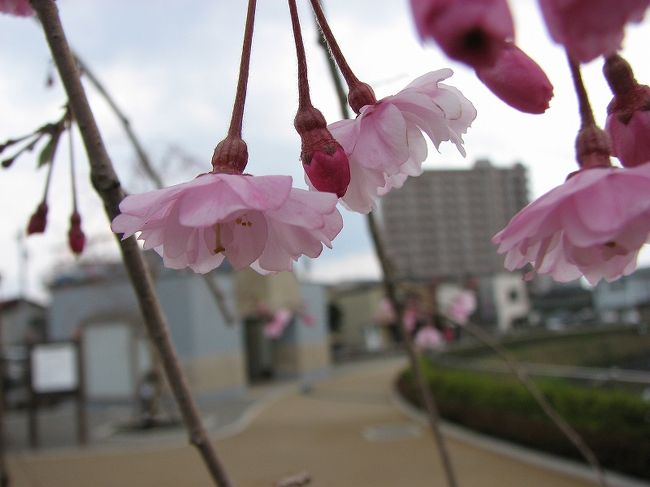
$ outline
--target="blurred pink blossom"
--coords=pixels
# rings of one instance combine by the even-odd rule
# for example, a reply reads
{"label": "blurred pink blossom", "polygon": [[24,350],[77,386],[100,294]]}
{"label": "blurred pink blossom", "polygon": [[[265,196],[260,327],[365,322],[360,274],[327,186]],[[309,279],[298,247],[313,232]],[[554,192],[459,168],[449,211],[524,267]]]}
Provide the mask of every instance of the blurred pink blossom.
{"label": "blurred pink blossom", "polygon": [[415,335],[415,346],[421,350],[439,350],[443,348],[445,343],[442,334],[432,326],[425,326]]}
{"label": "blurred pink blossom", "polygon": [[477,67],[476,72],[478,77],[493,93],[506,103],[514,108],[523,112],[537,114],[545,112],[553,95],[553,86],[540,66],[515,45],[510,42],[501,49],[493,65],[485,67]]}
{"label": "blurred pink blossom", "polygon": [[466,63],[474,67],[489,66],[493,64],[503,44],[514,38],[514,26],[507,0],[410,0],[416,27],[422,39],[433,38],[449,57]]}
{"label": "blurred pink blossom", "polygon": [[165,266],[177,269],[189,267],[196,272],[205,273],[219,266],[226,257],[236,270],[249,266],[261,273],[291,270],[293,262],[303,254],[313,258],[321,254],[323,242],[327,247],[342,228],[342,218],[336,207],[337,198],[334,194],[308,191],[292,188],[290,176],[253,176],[217,173],[206,173],[186,183],[142,194],[127,196],[120,204],[121,213],[112,222],[113,232],[125,234],[123,239],[140,231],[138,238],[144,241],[144,249],[154,248],[163,258]]}
{"label": "blurred pink blossom", "polygon": [[565,282],[584,276],[593,286],[601,279],[612,281],[635,270],[639,250],[649,237],[650,229],[650,164],[644,164],[633,168],[625,169],[609,167],[599,167],[581,170],[575,173],[565,183],[545,194],[516,214],[505,228],[493,237],[493,242],[499,245],[498,252],[506,254],[505,265],[509,270],[519,269],[530,263],[538,274],[550,274],[556,281]]}
{"label": "blurred pink blossom", "polygon": [[408,176],[416,176],[422,173],[422,163],[427,155],[427,145],[422,131],[431,139],[437,149],[442,141],[452,141],[461,153],[465,156],[462,137],[476,116],[476,109],[456,88],[439,83],[454,73],[449,69],[442,69],[419,77],[395,95],[386,97],[371,105],[363,105],[356,119],[338,121],[329,126],[331,133],[344,148],[349,160],[351,179],[348,189],[342,199],[343,205],[352,210],[367,214],[374,208],[376,198],[394,187],[400,187]]}
{"label": "blurred pink blossom", "polygon": [[28,0],[0,0],[0,12],[18,16],[31,16],[35,14]]}
{"label": "blurred pink blossom", "polygon": [[629,22],[640,22],[643,18],[646,10],[650,4],[650,0],[539,0],[542,12],[548,29],[551,36],[556,42],[565,46],[572,58],[580,62],[586,63],[600,56],[613,54],[620,49],[624,36],[625,25]]}
{"label": "blurred pink blossom", "polygon": [[374,317],[376,322],[381,325],[390,325],[396,322],[396,315],[392,304],[388,298],[383,298],[380,302],[378,308],[375,313]]}
{"label": "blurred pink blossom", "polygon": [[451,301],[446,310],[446,315],[457,324],[463,325],[468,322],[469,318],[476,309],[477,304],[476,297],[474,292],[466,289],[463,289],[457,293]]}
{"label": "blurred pink blossom", "polygon": [[417,309],[413,307],[409,307],[404,310],[402,318],[404,328],[407,332],[411,333],[415,330],[417,323],[419,314]]}
{"label": "blurred pink blossom", "polygon": [[283,333],[286,328],[290,323],[293,317],[293,313],[289,309],[282,308],[277,311],[273,316],[272,320],[267,323],[264,327],[263,331],[264,335],[270,338],[279,338]]}

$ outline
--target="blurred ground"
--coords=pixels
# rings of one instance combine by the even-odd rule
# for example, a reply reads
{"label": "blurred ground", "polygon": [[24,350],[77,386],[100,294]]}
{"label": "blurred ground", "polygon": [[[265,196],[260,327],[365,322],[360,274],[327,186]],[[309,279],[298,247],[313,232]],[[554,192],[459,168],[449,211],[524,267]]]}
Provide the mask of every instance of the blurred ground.
{"label": "blurred ground", "polygon": [[[310,386],[296,385],[258,392],[258,400],[250,407],[240,408],[245,413],[228,426],[217,420],[210,425],[216,446],[235,484],[241,487],[267,487],[283,477],[307,470],[312,475],[314,487],[345,487],[446,486],[429,432],[420,424],[402,414],[391,399],[392,380],[404,363],[400,358],[338,368],[333,376]],[[78,486],[187,487],[212,485],[196,452],[187,445],[181,431],[139,435],[137,441],[123,435],[114,436],[107,443],[82,450],[75,448],[49,450],[34,454],[25,451],[9,456],[12,487],[71,487]],[[449,437],[452,458],[462,487],[582,487],[596,484],[500,454],[494,449]]]}

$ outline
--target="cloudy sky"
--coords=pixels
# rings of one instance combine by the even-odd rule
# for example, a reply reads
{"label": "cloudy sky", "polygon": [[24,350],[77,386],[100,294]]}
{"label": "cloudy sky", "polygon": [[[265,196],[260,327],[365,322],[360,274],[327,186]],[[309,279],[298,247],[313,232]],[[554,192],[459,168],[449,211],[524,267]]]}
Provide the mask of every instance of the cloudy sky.
{"label": "cloudy sky", "polygon": [[[179,182],[209,169],[213,147],[225,135],[234,94],[246,6],[244,0],[207,1],[153,0],[129,1],[57,0],[70,43],[109,89],[169,183]],[[575,170],[573,142],[579,122],[576,102],[563,52],[548,39],[535,0],[511,1],[517,26],[517,43],[543,67],[556,88],[548,113],[538,116],[522,114],[498,101],[465,66],[447,60],[434,45],[422,46],[415,35],[407,1],[327,0],[325,7],[335,34],[356,75],[374,86],[379,97],[396,92],[418,75],[443,67],[452,67],[456,74],[447,82],[456,86],[477,106],[478,116],[465,139],[467,155],[463,160],[451,146],[431,151],[426,167],[467,168],[478,158],[487,157],[502,167],[521,160],[529,169],[531,198],[539,195],[562,182],[568,172]],[[291,125],[297,104],[295,54],[286,2],[261,0],[258,9],[244,130],[250,153],[248,171],[255,174],[291,174],[296,185],[304,187],[299,155],[299,140]],[[0,141],[28,133],[44,123],[58,118],[65,99],[60,82],[48,89],[45,82],[52,69],[43,37],[35,21],[0,15]],[[36,170],[36,154],[22,157],[11,169],[0,171],[0,205],[4,232],[0,236],[2,297],[15,296],[20,286],[20,237],[42,194],[46,170]],[[67,222],[71,209],[67,145],[62,143],[55,165],[49,200],[50,214],[46,235],[30,237],[22,244],[27,252],[27,292],[43,298],[43,284],[61,267],[74,262],[66,247]],[[377,273],[363,217],[344,211],[345,226],[333,249],[308,265],[313,277],[326,280],[371,276]],[[135,168],[135,156],[118,122],[100,96],[88,85],[89,97],[118,173],[129,191],[139,191],[150,187]],[[118,254],[101,207],[91,188],[81,146],[77,147],[80,200],[84,228],[92,241],[83,259],[109,258]],[[323,53],[316,45],[316,34],[306,0],[300,2],[313,102],[331,122],[341,117]],[[623,54],[632,62],[639,81],[650,82],[647,48],[650,36],[648,21],[628,29]],[[598,122],[604,123],[606,106],[611,96],[601,73],[600,60],[584,66],[584,75]],[[168,158],[170,151],[190,156]]]}

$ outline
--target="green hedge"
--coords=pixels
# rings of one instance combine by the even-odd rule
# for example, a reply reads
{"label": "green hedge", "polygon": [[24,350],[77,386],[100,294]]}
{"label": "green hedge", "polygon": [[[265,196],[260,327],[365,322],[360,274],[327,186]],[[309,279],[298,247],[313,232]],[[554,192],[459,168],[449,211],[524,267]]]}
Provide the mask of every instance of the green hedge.
{"label": "green hedge", "polygon": [[[554,426],[522,385],[506,376],[460,370],[443,369],[424,360],[425,371],[443,417],[482,432],[563,456],[582,459],[572,444]],[[639,477],[650,479],[650,403],[644,401],[637,395],[624,391],[594,389],[575,385],[561,380],[544,380],[535,382],[555,408],[583,437],[605,467]],[[400,379],[399,386],[406,398],[417,405],[419,400],[411,373],[407,370]]]}

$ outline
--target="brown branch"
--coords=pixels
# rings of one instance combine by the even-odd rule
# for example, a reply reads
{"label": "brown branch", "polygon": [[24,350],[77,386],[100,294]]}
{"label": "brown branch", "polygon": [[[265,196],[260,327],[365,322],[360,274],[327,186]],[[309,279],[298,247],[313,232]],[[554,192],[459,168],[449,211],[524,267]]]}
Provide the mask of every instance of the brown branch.
{"label": "brown branch", "polygon": [[458,485],[445,440],[440,429],[440,417],[433,393],[426,380],[418,352],[415,347],[409,331],[404,324],[403,316],[404,308],[398,296],[395,276],[391,262],[385,251],[382,237],[373,213],[367,214],[367,220],[375,252],[379,260],[382,270],[385,293],[392,305],[402,329],[402,336],[411,367],[414,372],[419,392],[424,404],[430,428],[438,448],[439,455],[445,474],[448,486],[454,487]]}
{"label": "brown branch", "polygon": [[[133,237],[123,240],[116,235],[128,273],[137,297],[147,331],[159,354],[169,383],[185,422],[190,441],[199,451],[216,485],[223,487],[232,486],[223,466],[207,436],[172,343],[167,324],[154,289],[152,279],[139,247]],[[78,124],[90,163],[92,183],[104,203],[106,213],[111,220],[118,214],[120,202],[124,194],[100,134],[81,82],[77,64],[67,42],[54,0],[31,0],[32,6],[38,15],[48,44]]]}
{"label": "brown branch", "polygon": [[464,329],[489,348],[504,361],[509,370],[526,389],[548,417],[581,454],[594,470],[601,486],[608,487],[604,471],[595,454],[579,434],[552,405],[537,386],[530,378],[526,370],[501,346],[486,332],[479,326],[469,322],[463,325],[446,318],[448,322],[454,326]]}

